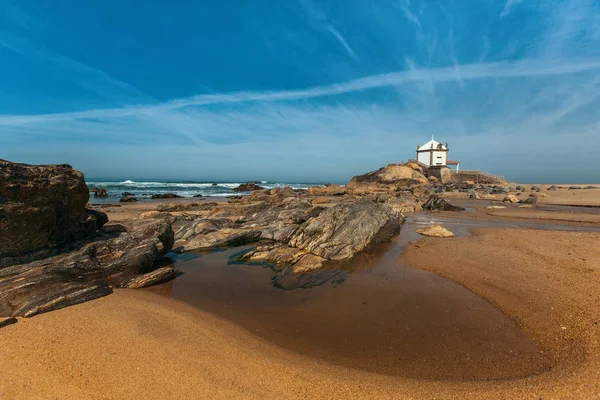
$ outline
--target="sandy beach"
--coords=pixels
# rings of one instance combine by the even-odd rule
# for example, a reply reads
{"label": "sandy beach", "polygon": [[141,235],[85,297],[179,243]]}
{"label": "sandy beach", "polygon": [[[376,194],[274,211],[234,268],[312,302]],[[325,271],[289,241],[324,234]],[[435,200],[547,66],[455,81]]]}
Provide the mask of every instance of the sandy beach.
{"label": "sandy beach", "polygon": [[[578,232],[574,231],[552,231],[536,229],[476,228],[472,236],[449,239],[429,238],[411,242],[396,261],[450,279],[489,302],[518,326],[538,347],[546,366],[530,376],[492,380],[414,378],[370,371],[359,365],[318,357],[263,334],[257,334],[231,315],[192,305],[160,294],[161,286],[143,291],[118,290],[111,296],[31,318],[0,330],[2,343],[19,343],[0,348],[0,363],[5,371],[0,378],[0,393],[3,398],[164,398],[515,398],[597,398],[600,394],[600,330],[598,308],[600,232]],[[556,224],[558,219],[548,221],[538,218],[539,210],[514,208],[493,211],[508,213],[500,218],[487,212],[487,200],[478,200],[477,212],[458,213],[465,219],[505,221],[509,220]],[[573,224],[590,227],[597,223],[595,213],[564,211]],[[443,351],[440,360],[425,359],[424,363],[434,375],[443,364]],[[439,212],[431,215],[440,220],[456,218],[456,212]],[[147,206],[138,204],[120,207],[134,213],[144,212]],[[455,358],[456,369],[465,368],[459,358]]]}

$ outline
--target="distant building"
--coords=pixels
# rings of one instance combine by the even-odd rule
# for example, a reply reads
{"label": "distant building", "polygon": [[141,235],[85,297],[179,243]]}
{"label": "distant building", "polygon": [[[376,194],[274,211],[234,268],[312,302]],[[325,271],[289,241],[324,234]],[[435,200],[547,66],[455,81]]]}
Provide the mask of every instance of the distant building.
{"label": "distant building", "polygon": [[459,168],[459,162],[448,159],[448,142],[444,145],[436,141],[432,136],[431,140],[421,146],[417,145],[417,155],[416,160],[428,167],[435,166],[439,167],[456,166],[457,171]]}

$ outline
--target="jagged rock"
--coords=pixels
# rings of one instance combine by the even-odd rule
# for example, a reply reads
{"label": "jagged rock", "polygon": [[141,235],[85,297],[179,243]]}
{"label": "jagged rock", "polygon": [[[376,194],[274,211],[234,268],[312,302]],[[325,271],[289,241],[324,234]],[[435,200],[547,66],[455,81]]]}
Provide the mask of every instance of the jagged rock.
{"label": "jagged rock", "polygon": [[7,257],[15,257],[53,247],[90,235],[90,223],[86,224],[87,217],[85,207],[89,199],[89,192],[82,173],[65,164],[57,165],[37,165],[17,164],[0,159],[0,259]]}
{"label": "jagged rock", "polygon": [[331,203],[331,199],[327,198],[316,198],[312,200],[312,204],[316,205],[319,204],[326,204]]}
{"label": "jagged rock", "polygon": [[323,211],[316,217],[312,218],[300,226],[289,241],[290,246],[302,249],[313,254],[329,260],[339,260],[348,259],[371,246],[389,240],[399,233],[403,220],[401,216],[391,210],[388,206],[364,200],[359,200],[348,204],[339,204]]}
{"label": "jagged rock", "polygon": [[258,185],[254,182],[250,182],[239,185],[238,187],[232,189],[233,191],[240,192],[246,192],[258,190],[261,190],[266,189]]}
{"label": "jagged rock", "polygon": [[166,199],[181,198],[183,197],[173,193],[165,193],[161,194],[153,194],[151,197],[151,199]]}
{"label": "jagged rock", "polygon": [[91,243],[83,243],[79,249],[52,257],[25,264],[20,264],[0,269],[0,316],[22,316],[27,317],[97,298],[111,293],[113,287],[121,287],[132,281],[135,277],[152,271],[153,263],[170,251],[174,243],[173,232],[167,220],[137,220],[126,226],[127,232],[104,234]]}
{"label": "jagged rock", "polygon": [[109,220],[107,214],[103,212],[91,209],[85,209],[86,215],[86,224],[94,224],[91,226],[91,230],[96,230],[102,228]]}
{"label": "jagged rock", "polygon": [[308,188],[308,194],[315,196],[341,196],[347,193],[346,188],[342,186],[334,184],[328,184],[324,186],[312,186]]}
{"label": "jagged rock", "polygon": [[94,193],[94,197],[97,198],[107,198],[109,197],[108,192],[106,189],[102,188],[91,188],[89,189],[90,193]]}
{"label": "jagged rock", "polygon": [[451,204],[444,199],[436,195],[431,195],[428,201],[424,202],[423,209],[432,210],[455,211],[465,211],[465,208],[459,206],[455,206]]}
{"label": "jagged rock", "polygon": [[156,206],[156,211],[165,212],[172,212],[194,210],[208,210],[218,205],[214,202],[207,203],[189,202],[183,202],[181,203],[161,203]]}
{"label": "jagged rock", "polygon": [[411,187],[416,186],[429,184],[428,179],[421,173],[405,165],[394,164],[390,164],[380,169],[363,175],[353,177],[346,186],[347,191],[354,194],[364,194],[380,192],[392,192]]}
{"label": "jagged rock", "polygon": [[421,228],[414,231],[425,236],[436,237],[443,238],[454,237],[453,233],[440,225],[436,224],[428,227]]}

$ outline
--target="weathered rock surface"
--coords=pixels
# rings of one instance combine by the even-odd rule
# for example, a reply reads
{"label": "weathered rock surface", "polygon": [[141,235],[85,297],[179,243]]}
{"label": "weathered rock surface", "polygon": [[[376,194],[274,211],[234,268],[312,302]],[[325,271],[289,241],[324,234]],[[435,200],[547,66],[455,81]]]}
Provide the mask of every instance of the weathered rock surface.
{"label": "weathered rock surface", "polygon": [[82,242],[79,249],[52,257],[25,264],[20,264],[0,269],[0,316],[30,316],[97,298],[111,293],[113,287],[141,287],[149,283],[156,283],[174,276],[174,271],[152,272],[153,263],[171,250],[174,241],[172,227],[167,220],[138,220],[128,224],[118,226],[126,231],[119,232],[110,224],[106,225],[108,233],[103,232],[92,242]]}
{"label": "weathered rock surface", "polygon": [[240,192],[245,192],[252,191],[261,190],[266,189],[258,185],[254,182],[250,182],[239,185],[238,187],[232,189],[233,191]]}
{"label": "weathered rock surface", "polygon": [[366,200],[359,200],[352,203],[337,205],[322,212],[316,217],[312,218],[298,228],[289,241],[290,246],[305,250],[313,254],[329,260],[340,260],[347,259],[373,245],[387,241],[399,233],[403,221],[402,216],[393,212],[388,206],[371,202]]}
{"label": "weathered rock surface", "polygon": [[126,195],[128,196],[124,196],[118,201],[123,202],[136,202],[139,200],[134,196],[136,195]]}
{"label": "weathered rock surface", "polygon": [[505,203],[516,203],[520,201],[514,196],[515,195],[509,194],[507,196],[506,195],[502,201]]}
{"label": "weathered rock surface", "polygon": [[436,224],[428,227],[417,229],[415,232],[425,236],[435,237],[442,238],[454,237],[453,233],[440,225]]}
{"label": "weathered rock surface", "polygon": [[11,325],[18,322],[16,318],[12,317],[9,317],[5,318],[0,318],[0,328],[10,325]]}
{"label": "weathered rock surface", "polygon": [[308,194],[315,196],[341,196],[347,193],[346,188],[342,186],[334,184],[328,184],[324,186],[312,186],[308,188]]}
{"label": "weathered rock surface", "polygon": [[345,187],[349,193],[358,194],[364,194],[382,192],[394,192],[414,186],[429,184],[429,180],[421,173],[405,164],[390,164],[380,169],[366,174],[353,177]]}
{"label": "weathered rock surface", "polygon": [[451,204],[446,200],[436,195],[432,195],[425,203],[423,206],[424,209],[431,210],[454,211],[465,211],[465,208],[459,206],[455,206]]}
{"label": "weathered rock surface", "polygon": [[12,163],[0,159],[0,258],[17,256],[55,246],[74,240],[80,239],[91,233],[86,225],[86,212],[85,207],[89,198],[89,192],[82,173],[65,164],[59,165],[44,165],[40,166]]}

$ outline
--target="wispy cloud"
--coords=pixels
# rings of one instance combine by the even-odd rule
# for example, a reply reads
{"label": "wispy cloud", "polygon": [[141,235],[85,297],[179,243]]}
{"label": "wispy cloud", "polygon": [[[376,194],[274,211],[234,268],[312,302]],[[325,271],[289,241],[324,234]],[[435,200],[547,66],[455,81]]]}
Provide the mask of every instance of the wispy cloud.
{"label": "wispy cloud", "polygon": [[[13,125],[80,118],[124,117],[140,115],[150,115],[167,110],[174,110],[190,107],[209,105],[254,102],[299,100],[323,97],[387,87],[391,87],[413,82],[447,82],[456,80],[456,68],[452,67],[408,70],[370,76],[345,82],[296,90],[249,92],[251,91],[199,95],[158,104],[108,109],[102,109],[56,114],[50,114],[15,116],[0,116],[0,125]],[[524,60],[513,62],[462,64],[461,69],[461,80],[466,81],[492,78],[496,79],[557,76],[600,70],[600,58],[568,62],[564,63],[538,60]]]}
{"label": "wispy cloud", "polygon": [[14,34],[0,30],[0,46],[30,59],[39,65],[54,73],[70,80],[81,88],[110,101],[120,104],[143,103],[153,102],[157,101],[132,85],[118,79],[105,72],[58,53],[40,44]]}
{"label": "wispy cloud", "polygon": [[350,57],[356,61],[360,61],[359,60],[353,49],[350,46],[346,40],[338,30],[330,24],[328,24],[327,29],[339,42],[342,46],[347,52],[350,56]]}
{"label": "wispy cloud", "polygon": [[506,0],[506,2],[500,16],[502,18],[509,14],[514,7],[523,1],[524,0]]}

